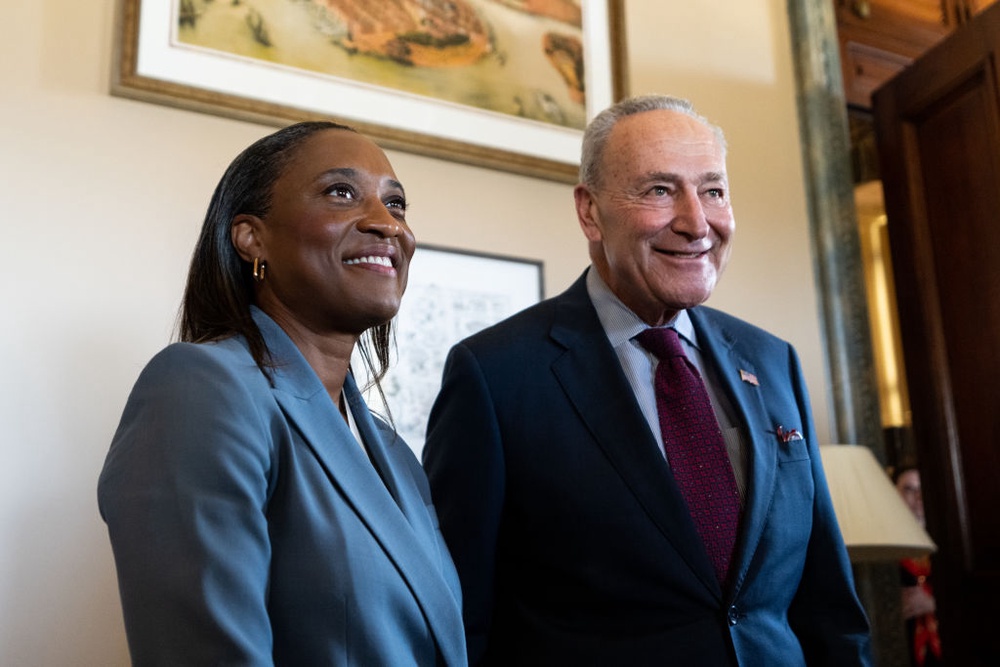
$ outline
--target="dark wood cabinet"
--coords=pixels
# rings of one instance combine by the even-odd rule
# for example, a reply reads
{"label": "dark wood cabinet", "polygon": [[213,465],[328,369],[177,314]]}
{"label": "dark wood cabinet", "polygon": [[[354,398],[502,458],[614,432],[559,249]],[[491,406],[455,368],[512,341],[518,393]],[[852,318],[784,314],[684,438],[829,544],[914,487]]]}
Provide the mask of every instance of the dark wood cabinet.
{"label": "dark wood cabinet", "polygon": [[945,664],[966,667],[1000,666],[1000,637],[993,626],[993,610],[1000,595],[1000,490],[997,480],[1000,463],[1000,275],[1000,110],[1000,6],[984,11],[874,94],[874,110],[908,384],[916,447],[920,463],[928,530],[940,548],[932,560]]}
{"label": "dark wood cabinet", "polygon": [[871,109],[871,93],[957,28],[997,0],[834,0],[845,94],[849,105],[864,109]]}
{"label": "dark wood cabinet", "polygon": [[928,530],[940,548],[932,559],[945,665],[980,667],[1000,665],[1000,637],[994,628],[992,613],[1000,596],[1000,408],[1000,226],[996,223],[1000,202],[1000,78],[1000,9],[1000,5],[982,12],[874,94],[874,111],[912,416],[913,432],[920,466]]}
{"label": "dark wood cabinet", "polygon": [[964,3],[965,9],[964,20],[968,20],[980,12],[987,7],[995,3],[998,0],[965,0]]}

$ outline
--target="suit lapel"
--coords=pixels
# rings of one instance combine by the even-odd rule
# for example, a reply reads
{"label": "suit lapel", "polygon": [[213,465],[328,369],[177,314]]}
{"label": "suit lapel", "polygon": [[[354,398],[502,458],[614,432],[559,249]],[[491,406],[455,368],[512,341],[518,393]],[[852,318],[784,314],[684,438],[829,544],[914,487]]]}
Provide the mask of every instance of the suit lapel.
{"label": "suit lapel", "polygon": [[738,339],[734,333],[708,321],[710,313],[699,307],[688,311],[696,330],[703,355],[716,371],[717,380],[733,405],[748,437],[743,443],[749,450],[749,476],[746,501],[733,564],[736,568],[734,596],[743,581],[764,529],[773,494],[777,467],[776,450],[769,429],[775,428],[769,420],[762,393],[766,388],[744,381],[741,377],[741,370],[760,377],[756,364],[739,351]]}
{"label": "suit lapel", "polygon": [[585,281],[582,277],[566,293],[559,306],[551,334],[555,341],[567,349],[553,364],[552,371],[582,420],[614,467],[644,508],[650,518],[695,574],[715,596],[721,598],[721,589],[686,506],[654,437],[635,400],[632,390],[610,345],[586,291]]}
{"label": "suit lapel", "polygon": [[391,464],[390,447],[408,447],[401,439],[385,440],[393,437],[378,428],[357,387],[353,376],[348,376],[345,388],[347,399],[355,419],[359,431],[366,444],[371,459],[387,489],[395,500],[400,510],[415,531],[415,536],[422,544],[424,553],[438,553],[438,547],[435,529],[425,503],[412,483],[407,483],[408,471],[401,471]]}
{"label": "suit lapel", "polygon": [[352,507],[395,565],[413,592],[435,634],[440,651],[449,665],[464,662],[464,647],[455,639],[462,622],[459,601],[444,579],[440,562],[433,561],[429,554],[439,554],[434,538],[435,533],[422,501],[414,496],[409,485],[402,483],[385,450],[385,445],[352,378],[348,377],[345,389],[361,434],[382,477],[355,438],[319,380],[292,342],[276,324],[257,310],[254,315],[277,366],[273,374],[273,393],[277,402],[325,470],[332,484]]}

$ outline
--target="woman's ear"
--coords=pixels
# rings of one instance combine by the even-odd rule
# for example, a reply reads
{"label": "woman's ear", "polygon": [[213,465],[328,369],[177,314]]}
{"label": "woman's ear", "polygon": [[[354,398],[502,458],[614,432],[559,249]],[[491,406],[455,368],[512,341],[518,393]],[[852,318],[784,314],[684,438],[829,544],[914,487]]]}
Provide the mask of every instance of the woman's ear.
{"label": "woman's ear", "polygon": [[251,262],[256,258],[266,259],[260,238],[259,231],[262,220],[256,216],[249,214],[239,214],[233,220],[231,227],[231,241],[240,256],[244,261]]}

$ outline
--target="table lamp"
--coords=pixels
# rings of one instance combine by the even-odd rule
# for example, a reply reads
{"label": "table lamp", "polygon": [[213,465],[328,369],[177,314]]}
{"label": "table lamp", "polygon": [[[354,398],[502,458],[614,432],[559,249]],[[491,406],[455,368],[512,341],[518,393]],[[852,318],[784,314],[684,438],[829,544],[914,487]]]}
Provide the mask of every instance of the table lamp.
{"label": "table lamp", "polygon": [[898,560],[926,555],[936,551],[936,546],[902,499],[886,473],[867,447],[856,445],[822,445],[820,451],[837,518],[850,559],[854,563]]}

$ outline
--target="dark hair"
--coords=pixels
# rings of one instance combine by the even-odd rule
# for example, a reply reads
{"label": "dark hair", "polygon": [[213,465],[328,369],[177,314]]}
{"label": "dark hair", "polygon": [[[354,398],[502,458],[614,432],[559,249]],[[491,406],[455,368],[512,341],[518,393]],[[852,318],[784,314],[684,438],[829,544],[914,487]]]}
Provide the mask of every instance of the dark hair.
{"label": "dark hair", "polygon": [[[241,258],[231,240],[232,220],[241,213],[265,217],[270,208],[273,187],[302,143],[315,133],[327,130],[356,131],[351,127],[328,121],[313,121],[293,124],[260,139],[241,152],[230,164],[217,186],[210,201],[201,232],[193,253],[179,317],[179,340],[186,342],[209,342],[240,335],[247,340],[252,358],[268,377],[273,364],[263,338],[250,313],[250,306],[256,301],[251,264]],[[391,322],[385,322],[366,331],[359,345],[362,357],[371,374],[371,382],[381,391],[380,381],[388,370],[391,336]],[[374,366],[366,337],[370,340],[379,366]]]}

